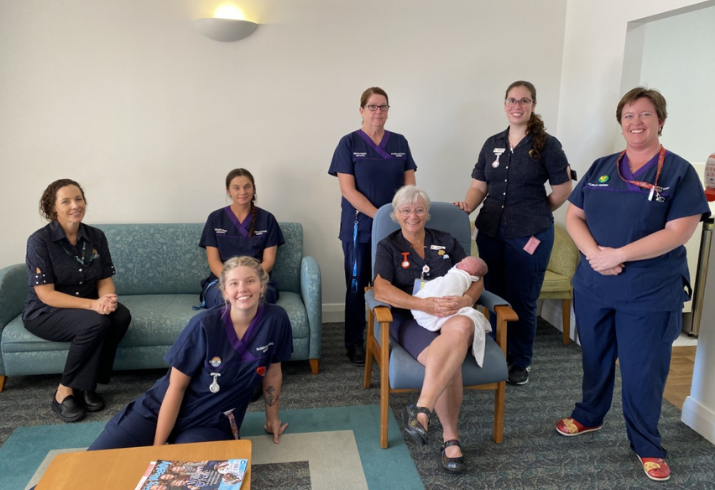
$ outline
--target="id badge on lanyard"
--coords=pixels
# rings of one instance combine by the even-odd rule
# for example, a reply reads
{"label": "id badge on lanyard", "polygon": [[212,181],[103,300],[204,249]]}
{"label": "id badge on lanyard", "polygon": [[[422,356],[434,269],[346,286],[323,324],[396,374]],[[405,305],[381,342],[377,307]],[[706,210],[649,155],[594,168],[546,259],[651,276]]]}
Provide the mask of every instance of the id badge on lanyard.
{"label": "id badge on lanyard", "polygon": [[429,274],[430,269],[428,265],[425,265],[422,270],[422,273],[420,278],[415,279],[413,289],[413,295],[415,294],[423,288],[427,281],[424,277],[426,275],[424,274]]}

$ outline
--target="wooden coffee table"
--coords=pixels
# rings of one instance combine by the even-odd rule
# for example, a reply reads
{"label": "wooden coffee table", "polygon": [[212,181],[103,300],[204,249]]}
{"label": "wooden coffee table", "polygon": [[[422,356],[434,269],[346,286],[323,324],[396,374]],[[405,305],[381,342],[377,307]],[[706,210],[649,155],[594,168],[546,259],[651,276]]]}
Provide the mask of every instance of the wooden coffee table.
{"label": "wooden coffee table", "polygon": [[251,440],[238,440],[157,446],[59,454],[54,458],[38,483],[36,490],[133,490],[139,482],[150,462],[160,459],[169,460],[200,461],[205,460],[248,459],[248,469],[240,490],[250,489],[251,469]]}

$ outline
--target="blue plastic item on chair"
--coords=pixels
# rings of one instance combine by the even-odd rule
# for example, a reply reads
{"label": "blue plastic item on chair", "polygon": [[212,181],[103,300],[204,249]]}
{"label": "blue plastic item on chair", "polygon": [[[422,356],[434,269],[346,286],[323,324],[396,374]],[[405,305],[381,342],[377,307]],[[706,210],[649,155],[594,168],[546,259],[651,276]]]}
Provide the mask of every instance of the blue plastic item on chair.
{"label": "blue plastic item on chair", "polygon": [[[389,392],[420,391],[424,379],[425,367],[403,349],[389,334],[389,325],[392,321],[392,316],[388,305],[375,300],[373,290],[369,287],[365,296],[369,308],[364,387],[369,388],[371,384],[373,358],[380,369],[380,443],[382,448],[388,448],[388,434]],[[496,342],[487,334],[483,367],[478,366],[473,356],[468,355],[462,367],[464,386],[468,389],[494,390],[495,394],[494,423],[492,439],[497,443],[502,443],[506,378],[508,374],[506,359],[506,334],[507,322],[518,320],[517,315],[508,303],[497,296],[484,291],[477,304],[497,315]],[[451,233],[469,254],[471,244],[469,216],[451,203],[433,202],[429,211],[431,217],[425,227]],[[372,237],[372,257],[373,271],[377,243],[389,234],[399,229],[399,224],[391,220],[392,205],[387,203],[377,211],[373,220]]]}

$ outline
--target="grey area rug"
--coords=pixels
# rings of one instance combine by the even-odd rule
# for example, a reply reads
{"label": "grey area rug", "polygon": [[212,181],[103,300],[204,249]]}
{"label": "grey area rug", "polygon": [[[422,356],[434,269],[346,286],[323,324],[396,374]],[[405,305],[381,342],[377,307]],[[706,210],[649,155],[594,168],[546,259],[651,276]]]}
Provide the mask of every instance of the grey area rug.
{"label": "grey area rug", "polygon": [[[408,447],[426,489],[622,489],[665,488],[715,489],[715,447],[680,421],[680,410],[665,401],[660,426],[673,475],[669,482],[655,483],[647,479],[628,444],[620,401],[620,378],[617,383],[613,406],[601,431],[579,437],[565,438],[554,431],[556,420],[569,415],[580,394],[581,375],[580,348],[576,345],[562,346],[561,333],[546,322],[539,320],[534,359],[529,383],[523,387],[507,387],[504,442],[498,445],[491,441],[493,405],[493,395],[476,391],[466,391],[460,421],[461,440],[470,472],[462,475],[447,475],[441,468],[439,457],[441,430],[437,418],[433,418],[428,446],[420,447],[409,441]],[[323,355],[318,376],[312,376],[307,362],[286,363],[282,407],[288,409],[379,404],[379,370],[373,369],[373,387],[366,391],[362,386],[363,370],[348,363],[343,346],[343,324],[325,324],[323,331]],[[9,378],[4,392],[0,393],[0,445],[16,427],[59,423],[50,408],[51,398],[60,375]],[[85,421],[107,421],[130,400],[147,390],[164,371],[117,372],[110,385],[101,391],[109,404],[105,411],[89,415]],[[308,468],[298,465],[280,469],[281,465],[259,465],[255,470],[253,488],[309,488]],[[390,404],[394,413],[399,415],[405,405],[416,401],[417,393],[391,394]],[[248,411],[263,411],[263,406],[261,401],[251,404]],[[363,429],[378,431],[378,426]],[[389,420],[402,426],[402,421]]]}

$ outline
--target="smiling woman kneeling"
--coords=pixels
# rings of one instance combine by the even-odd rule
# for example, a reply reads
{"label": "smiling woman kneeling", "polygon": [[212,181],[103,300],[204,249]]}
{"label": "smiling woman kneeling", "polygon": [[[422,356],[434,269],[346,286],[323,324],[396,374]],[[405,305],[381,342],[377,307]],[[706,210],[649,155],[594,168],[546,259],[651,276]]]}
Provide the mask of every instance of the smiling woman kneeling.
{"label": "smiling woman kneeling", "polygon": [[279,420],[279,404],[282,380],[281,363],[290,359],[292,351],[292,331],[286,312],[280,307],[262,302],[269,276],[256,259],[249,257],[234,257],[225,262],[219,278],[219,288],[225,300],[223,307],[204,310],[192,318],[165,358],[172,368],[148,392],[132,402],[111,420],[89,450],[210,441],[238,439],[241,424],[254,389],[262,384],[265,403],[266,419],[265,430],[273,434],[275,444],[288,425]]}

